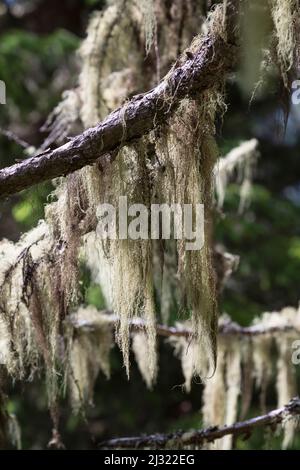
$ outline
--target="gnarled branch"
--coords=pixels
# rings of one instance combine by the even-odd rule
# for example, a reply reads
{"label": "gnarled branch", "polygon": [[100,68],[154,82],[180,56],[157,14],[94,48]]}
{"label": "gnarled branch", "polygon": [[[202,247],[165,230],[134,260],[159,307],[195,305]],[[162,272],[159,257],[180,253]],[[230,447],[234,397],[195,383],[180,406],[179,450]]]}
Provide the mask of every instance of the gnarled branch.
{"label": "gnarled branch", "polygon": [[53,150],[49,150],[6,168],[0,170],[0,197],[4,197],[18,192],[40,182],[68,174],[85,166],[93,164],[99,158],[118,150],[127,144],[139,138],[165,122],[184,97],[193,97],[215,85],[222,77],[233,69],[237,56],[236,46],[225,41],[219,36],[209,33],[200,43],[198,49],[183,60],[179,61],[180,65],[175,65],[161,83],[147,93],[135,96],[122,107],[114,111],[103,121],[96,126],[75,137],[67,143]]}

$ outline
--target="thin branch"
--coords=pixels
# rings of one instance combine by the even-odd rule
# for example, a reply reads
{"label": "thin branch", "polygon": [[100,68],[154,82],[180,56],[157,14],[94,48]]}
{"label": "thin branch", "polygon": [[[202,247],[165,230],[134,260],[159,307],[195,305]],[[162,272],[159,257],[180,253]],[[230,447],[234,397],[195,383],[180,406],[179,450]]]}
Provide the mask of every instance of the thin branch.
{"label": "thin branch", "polygon": [[66,175],[94,162],[98,159],[119,149],[146,134],[166,121],[183,98],[199,96],[200,93],[216,85],[216,80],[220,80],[228,73],[233,70],[237,57],[237,46],[227,43],[219,36],[209,33],[200,43],[197,51],[184,60],[179,61],[179,65],[175,65],[160,84],[148,92],[134,97],[122,107],[114,111],[102,122],[54,150],[49,150],[11,166],[0,170],[0,197],[5,197],[46,180]]}
{"label": "thin branch", "polygon": [[[219,323],[219,334],[225,336],[245,336],[250,337],[269,334],[269,335],[280,332],[299,331],[294,324],[287,321],[285,323],[281,321],[280,325],[273,325],[267,326],[266,324],[260,323],[246,327],[241,326],[229,319],[227,320],[222,319]],[[179,326],[175,327],[160,324],[156,324],[156,331],[159,336],[166,337],[183,337],[190,339],[193,335],[192,330],[188,328]],[[70,315],[69,320],[75,329],[80,329],[90,331],[94,331],[103,326],[103,322],[97,322],[94,318],[89,320],[87,318],[81,319],[75,314]],[[132,332],[138,332],[146,329],[146,325],[145,321],[139,318],[130,320],[129,325]],[[105,316],[108,323],[110,323],[115,327],[119,321],[119,317],[108,310],[99,311],[99,319]]]}
{"label": "thin branch", "polygon": [[219,427],[211,427],[206,429],[187,432],[185,431],[180,431],[168,434],[156,434],[138,437],[121,438],[117,438],[102,442],[98,447],[102,448],[157,448],[182,447],[191,445],[202,446],[207,443],[210,443],[227,435],[240,436],[249,437],[253,430],[263,427],[270,427],[284,422],[288,419],[300,415],[300,399],[297,397],[291,400],[286,406],[273,410],[266,414],[244,421],[235,423],[231,425]]}

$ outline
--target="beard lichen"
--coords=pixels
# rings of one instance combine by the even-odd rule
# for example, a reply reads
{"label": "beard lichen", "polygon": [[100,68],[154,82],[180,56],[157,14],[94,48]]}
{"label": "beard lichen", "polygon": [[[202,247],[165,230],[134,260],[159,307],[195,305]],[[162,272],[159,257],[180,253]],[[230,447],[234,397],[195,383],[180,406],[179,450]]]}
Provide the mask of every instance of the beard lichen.
{"label": "beard lichen", "polygon": [[137,332],[132,335],[132,350],[134,354],[138,367],[145,382],[148,388],[152,389],[157,377],[157,362],[151,363],[149,362],[148,357],[149,352],[148,339],[147,335],[143,332]]}
{"label": "beard lichen", "polygon": [[[223,338],[219,341],[218,354],[218,358],[216,371],[213,377],[205,382],[205,386],[203,396],[203,405],[202,409],[204,422],[205,426],[210,426],[212,422],[216,425],[228,425],[232,424],[236,421],[238,409],[238,399],[240,394],[241,382],[241,351],[239,341],[233,342],[228,338]],[[231,449],[232,445],[232,436],[228,435],[211,445],[211,449],[226,450]]]}
{"label": "beard lichen", "polygon": [[284,82],[287,86],[287,74],[293,66],[295,58],[296,43],[295,24],[297,12],[299,13],[297,0],[269,0],[272,18],[274,25],[274,33],[276,41],[276,47],[278,60]]}
{"label": "beard lichen", "polygon": [[[72,327],[71,322],[67,327],[68,345],[68,359],[66,373],[66,380],[69,386],[69,392],[73,410],[77,413],[87,405],[93,403],[93,394],[95,383],[100,371],[102,371],[106,378],[110,378],[110,363],[109,359],[110,351],[113,345],[113,333],[111,325],[105,316],[100,314],[93,306],[79,308],[76,312],[71,315],[73,324],[79,326],[78,328]],[[86,325],[92,323],[94,326],[93,330],[89,329]]]}
{"label": "beard lichen", "polygon": [[[299,388],[297,384],[295,367],[291,360],[293,342],[297,338],[300,325],[300,310],[289,307],[279,312],[264,313],[261,317],[254,320],[252,328],[257,329],[258,333],[252,336],[244,337],[234,334],[220,334],[218,340],[218,354],[216,371],[212,378],[202,380],[204,387],[202,398],[203,404],[202,409],[204,426],[228,425],[246,417],[253,394],[259,392],[261,413],[267,413],[267,404],[269,399],[268,388],[276,377],[277,406],[282,407],[299,394]],[[180,357],[186,392],[190,391],[194,372],[193,368],[194,354],[198,355],[199,365],[203,359],[203,352],[199,350],[198,343],[191,338],[180,336],[174,336],[168,340],[173,347],[175,356]],[[296,421],[290,418],[283,422],[284,439],[282,444],[283,448],[289,447],[292,443],[297,427]],[[226,450],[232,448],[232,441],[231,436],[227,436],[213,443],[209,448]],[[219,325],[221,329],[229,323],[229,318],[225,315],[220,318]],[[191,323],[178,323],[176,327],[178,331],[191,327]]]}
{"label": "beard lichen", "polygon": [[218,205],[220,209],[224,203],[226,190],[229,182],[233,174],[237,173],[237,182],[240,186],[240,203],[239,212],[243,211],[247,205],[251,188],[254,171],[259,153],[257,149],[258,145],[258,141],[255,138],[242,143],[237,147],[230,151],[225,157],[218,160],[215,170],[215,186]]}
{"label": "beard lichen", "polygon": [[[81,185],[87,195],[89,210],[95,211],[98,203],[107,202],[117,205],[118,196],[127,195],[129,204],[142,203],[148,207],[152,202],[204,203],[206,208],[205,246],[200,252],[191,254],[184,251],[183,245],[179,240],[175,251],[178,262],[173,267],[178,273],[182,287],[182,298],[186,297],[186,303],[183,307],[187,315],[192,315],[193,325],[199,341],[205,348],[210,359],[210,374],[215,367],[216,349],[216,300],[215,283],[211,257],[211,220],[213,167],[218,153],[214,139],[214,122],[216,113],[222,106],[222,84],[217,84],[214,89],[204,93],[198,100],[185,100],[165,127],[155,131],[135,144],[121,149],[111,164],[102,171],[97,165],[80,171]],[[154,296],[157,275],[164,271],[164,257],[168,257],[167,249],[160,257],[156,256],[158,244],[145,240],[121,240],[102,242],[97,236],[93,238],[99,261],[98,274],[93,259],[91,244],[88,242],[87,264],[92,266],[93,281],[102,281],[101,264],[113,289],[104,288],[110,305],[119,314],[120,320],[117,330],[117,339],[123,353],[127,374],[129,370],[129,330],[128,323],[136,314],[146,319],[150,369],[154,371],[156,361]],[[143,89],[144,74],[133,75],[142,69],[142,58],[139,52],[133,50],[126,68],[126,79],[116,97],[116,90],[112,88],[112,77],[117,80],[116,74],[125,71],[123,48],[131,33],[131,27],[142,21],[136,6],[126,6],[128,15],[116,24],[117,5],[111,5],[103,15],[94,16],[88,29],[88,36],[81,49],[83,67],[80,79],[80,86],[84,104],[88,109],[88,113],[83,110],[81,116],[84,127],[95,124],[114,105],[118,105],[134,90]],[[213,34],[219,34],[223,28],[217,23],[221,20],[220,9],[216,9],[208,21]],[[186,155],[186,140],[190,141],[190,155]],[[149,87],[155,79],[146,76]],[[169,316],[163,303],[164,317]],[[163,20],[159,12],[157,19],[158,23]],[[139,24],[140,33],[143,37],[143,27]],[[127,28],[127,39],[124,38],[124,28]],[[199,45],[201,38],[193,43]],[[97,50],[97,61],[93,59]]]}
{"label": "beard lichen", "polygon": [[[175,307],[191,330],[190,338],[173,338],[172,343],[181,359],[186,390],[190,391],[193,377],[199,377],[204,381],[203,408],[204,423],[208,425],[229,424],[236,420],[245,364],[252,353],[253,379],[263,395],[273,374],[265,368],[271,363],[273,335],[260,336],[248,344],[247,355],[241,353],[240,341],[237,337],[221,339],[218,354],[216,344],[218,323],[216,284],[212,258],[213,200],[215,169],[218,151],[215,139],[215,120],[225,109],[223,94],[225,77],[220,76],[213,87],[192,98],[185,98],[168,118],[167,122],[143,137],[93,165],[60,180],[53,195],[54,201],[46,207],[44,221],[14,244],[5,240],[0,243],[0,332],[1,358],[8,374],[15,380],[31,379],[44,365],[51,412],[57,428],[57,399],[61,376],[65,377],[73,408],[77,412],[86,404],[92,402],[94,385],[100,370],[109,378],[109,353],[113,343],[113,329],[110,321],[90,306],[74,311],[81,301],[79,258],[90,268],[92,281],[101,286],[107,304],[118,316],[115,340],[121,348],[128,376],[131,346],[142,374],[148,386],[152,387],[157,375],[156,321],[159,314],[166,320]],[[106,114],[135,94],[150,88],[157,82],[157,75],[164,74],[200,28],[201,2],[175,0],[168,6],[159,1],[127,2],[118,0],[91,18],[86,38],[80,48],[81,68],[78,89],[68,92],[47,123],[50,134],[47,144],[62,141],[79,126],[85,128],[96,125]],[[204,244],[202,250],[186,251],[183,240],[101,240],[96,231],[98,205],[103,202],[118,206],[119,196],[127,196],[128,204],[144,204],[148,209],[152,203],[205,205]],[[270,0],[279,63],[284,77],[293,65],[295,42],[293,31],[295,0]],[[296,392],[296,384],[288,360],[288,349],[290,338],[288,332],[284,343],[277,342],[277,383],[278,405],[284,405]],[[232,158],[222,164],[217,185],[220,206],[223,201],[227,181],[237,164],[244,179],[244,193],[248,189],[256,153],[256,143],[240,161]],[[205,25],[206,30],[226,41],[223,7],[214,8]],[[262,317],[265,325],[281,325],[288,320],[292,325],[298,313],[290,308],[285,312]],[[145,322],[145,331],[134,333],[131,344],[130,323],[138,316]],[[295,426],[287,422],[284,446],[290,443]],[[227,437],[219,441],[218,447],[229,449],[233,441]],[[188,53],[192,54],[204,38],[200,35],[196,37]],[[82,327],[65,326],[71,316]],[[83,328],[86,323],[97,323],[97,329]],[[141,43],[145,43],[148,54],[146,60]],[[95,222],[88,228],[87,219]],[[171,108],[173,96],[168,96]],[[144,26],[142,11],[147,20]]]}

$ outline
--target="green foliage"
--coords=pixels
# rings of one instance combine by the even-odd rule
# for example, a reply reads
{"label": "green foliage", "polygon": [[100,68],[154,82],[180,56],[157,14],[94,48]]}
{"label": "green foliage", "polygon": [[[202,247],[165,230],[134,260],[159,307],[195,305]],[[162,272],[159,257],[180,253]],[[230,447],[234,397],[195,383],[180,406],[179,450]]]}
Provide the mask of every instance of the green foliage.
{"label": "green foliage", "polygon": [[[19,136],[37,146],[42,140],[42,135],[38,135],[39,128],[45,121],[47,116],[59,100],[62,91],[72,85],[71,71],[74,66],[74,53],[78,46],[79,41],[77,37],[64,30],[58,30],[49,35],[42,37],[23,30],[9,30],[0,36],[0,79],[5,81],[7,90],[7,106],[1,106],[0,127],[14,131]],[[22,232],[36,225],[37,221],[43,217],[43,207],[52,188],[51,183],[44,183],[23,193],[10,201],[12,214]],[[28,158],[19,146],[0,134],[0,167],[14,163],[16,157]],[[0,213],[3,211],[0,203]]]}
{"label": "green foliage", "polygon": [[[51,82],[59,65],[64,62],[68,63],[68,56],[78,47],[78,40],[75,36],[68,32],[63,30],[56,31],[48,36],[42,37],[36,35],[22,30],[11,30],[0,36],[0,78],[5,81],[7,88],[7,92],[8,108],[12,106],[17,106],[23,118],[27,117],[29,113],[40,111],[46,113],[54,106],[58,96],[49,94],[49,83],[51,89]],[[55,91],[56,84],[52,82]]]}
{"label": "green foliage", "polygon": [[222,242],[229,251],[240,256],[240,264],[238,270],[232,277],[230,283],[233,288],[225,290],[223,301],[223,309],[241,324],[249,324],[255,316],[259,315],[262,311],[280,308],[286,305],[297,305],[299,292],[300,250],[299,226],[294,222],[300,218],[300,208],[281,195],[273,194],[265,187],[255,184],[252,189],[250,208],[243,214],[238,214],[239,195],[237,185],[233,184],[229,186],[224,208],[225,217],[218,219],[216,239]]}
{"label": "green foliage", "polygon": [[12,208],[12,213],[14,218],[19,225],[22,231],[24,230],[28,230],[36,225],[39,220],[43,218],[44,214],[44,205],[46,202],[49,194],[52,189],[51,183],[47,182],[48,183],[41,184],[36,187],[35,191],[29,190],[23,192],[21,196],[20,201],[15,204]]}

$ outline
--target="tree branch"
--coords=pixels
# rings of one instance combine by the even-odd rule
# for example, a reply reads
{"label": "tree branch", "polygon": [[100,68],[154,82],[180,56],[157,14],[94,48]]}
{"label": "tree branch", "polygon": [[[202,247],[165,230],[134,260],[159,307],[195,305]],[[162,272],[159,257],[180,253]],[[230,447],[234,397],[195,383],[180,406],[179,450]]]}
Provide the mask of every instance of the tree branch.
{"label": "tree branch", "polygon": [[[275,325],[271,324],[270,326],[260,323],[254,325],[243,327],[234,322],[229,319],[224,321],[223,318],[219,323],[219,334],[225,336],[245,336],[250,337],[269,334],[273,334],[279,332],[299,331],[294,324],[288,321]],[[119,317],[109,310],[99,311],[99,320],[101,315],[102,322],[95,321],[95,317],[88,321],[86,316],[82,319],[75,314],[70,315],[69,319],[74,328],[90,331],[94,331],[103,326],[103,317],[105,316],[108,323],[110,323],[114,326],[118,324],[119,320]],[[179,326],[175,327],[160,324],[156,324],[156,331],[159,336],[166,337],[183,337],[190,339],[193,334],[191,329]],[[146,329],[146,325],[145,321],[139,318],[130,320],[129,325],[132,332],[139,332]]]}
{"label": "tree branch", "polygon": [[256,428],[273,426],[284,422],[288,417],[300,416],[300,399],[297,397],[291,400],[287,405],[281,408],[273,410],[266,414],[244,421],[235,423],[231,425],[219,427],[212,427],[202,430],[198,430],[187,432],[180,431],[168,434],[155,434],[147,436],[123,438],[117,438],[102,442],[99,446],[101,448],[161,448],[180,447],[188,445],[194,445],[201,446],[206,443],[210,443],[227,435],[240,436],[248,437],[251,433]]}
{"label": "tree branch", "polygon": [[0,197],[5,197],[15,193],[46,180],[66,175],[87,165],[93,164],[97,159],[117,150],[146,134],[166,121],[182,99],[186,97],[194,97],[213,86],[226,74],[233,69],[237,56],[236,46],[225,42],[221,37],[209,33],[200,43],[198,49],[179,65],[174,65],[172,69],[158,86],[146,93],[134,97],[122,107],[114,111],[102,122],[54,150],[49,150],[6,168],[0,170]]}

